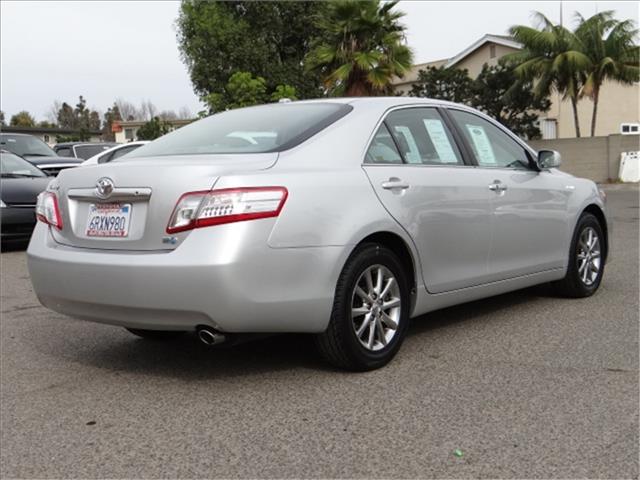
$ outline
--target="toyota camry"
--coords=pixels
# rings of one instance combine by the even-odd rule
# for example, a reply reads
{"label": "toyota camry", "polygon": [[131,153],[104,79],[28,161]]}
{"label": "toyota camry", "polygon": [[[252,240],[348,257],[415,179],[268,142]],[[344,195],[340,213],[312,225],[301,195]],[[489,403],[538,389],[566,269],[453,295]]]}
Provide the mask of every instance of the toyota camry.
{"label": "toyota camry", "polygon": [[120,326],[144,338],[170,338],[192,330],[208,345],[224,342],[243,334],[290,332],[314,333],[320,353],[335,366],[356,370],[374,369],[387,363],[399,350],[411,318],[440,308],[543,283],[552,283],[555,291],[574,298],[591,296],[601,284],[609,246],[604,193],[591,181],[562,173],[557,151],[535,151],[499,123],[467,106],[433,100],[397,97],[319,100],[273,104],[221,112],[179,129],[108,163],[63,171],[38,198],[38,223],[28,248],[28,263],[34,290],[44,306],[70,316]]}

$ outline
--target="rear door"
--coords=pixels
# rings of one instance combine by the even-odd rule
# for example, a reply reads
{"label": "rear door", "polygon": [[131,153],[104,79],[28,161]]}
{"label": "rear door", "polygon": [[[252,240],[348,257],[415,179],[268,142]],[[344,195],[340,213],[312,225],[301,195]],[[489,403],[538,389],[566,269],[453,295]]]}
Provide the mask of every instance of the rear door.
{"label": "rear door", "polygon": [[489,277],[488,260],[491,234],[490,221],[491,213],[489,192],[485,184],[475,175],[474,168],[466,164],[463,156],[447,123],[436,108],[415,107],[395,110],[389,113],[379,127],[367,151],[364,168],[380,200],[393,217],[400,223],[412,238],[419,253],[426,286],[429,292],[436,293],[482,284]]}
{"label": "rear door", "polygon": [[493,236],[489,262],[492,281],[524,275],[562,267],[566,256],[567,214],[568,198],[571,193],[563,179],[547,171],[538,171],[533,164],[533,158],[523,145],[497,125],[471,112],[452,109],[447,110],[472,153],[477,164],[477,175],[491,192]]}

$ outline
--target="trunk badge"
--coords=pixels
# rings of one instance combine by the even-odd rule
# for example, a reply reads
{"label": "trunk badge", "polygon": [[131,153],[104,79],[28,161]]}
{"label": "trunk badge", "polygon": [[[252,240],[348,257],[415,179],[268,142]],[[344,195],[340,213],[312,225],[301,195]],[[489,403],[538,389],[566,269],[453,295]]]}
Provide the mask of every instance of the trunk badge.
{"label": "trunk badge", "polygon": [[103,177],[97,180],[95,193],[99,197],[105,199],[109,197],[112,193],[114,189],[114,183],[109,177]]}

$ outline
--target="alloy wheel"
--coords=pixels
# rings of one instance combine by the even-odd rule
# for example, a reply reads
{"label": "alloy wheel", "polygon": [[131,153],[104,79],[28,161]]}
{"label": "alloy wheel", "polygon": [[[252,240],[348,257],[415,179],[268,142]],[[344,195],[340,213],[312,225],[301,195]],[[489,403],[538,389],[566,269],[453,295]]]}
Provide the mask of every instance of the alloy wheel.
{"label": "alloy wheel", "polygon": [[374,265],[369,267],[361,274],[356,283],[352,297],[351,307],[352,323],[356,336],[362,346],[371,351],[377,351],[383,349],[393,340],[398,330],[398,326],[401,316],[401,301],[400,288],[397,280],[391,271],[383,265]]}
{"label": "alloy wheel", "polygon": [[591,227],[587,227],[581,233],[578,241],[577,252],[577,257],[578,275],[581,281],[587,286],[592,286],[597,279],[601,268],[601,250],[599,237],[595,229]]}

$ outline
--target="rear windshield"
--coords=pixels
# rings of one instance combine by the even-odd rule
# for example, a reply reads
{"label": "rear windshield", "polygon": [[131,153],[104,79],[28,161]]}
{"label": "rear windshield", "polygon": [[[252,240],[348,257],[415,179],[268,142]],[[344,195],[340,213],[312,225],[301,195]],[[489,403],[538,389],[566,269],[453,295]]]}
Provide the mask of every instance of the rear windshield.
{"label": "rear windshield", "polygon": [[2,134],[0,137],[0,148],[7,150],[21,156],[56,156],[56,153],[46,144],[41,140],[30,135],[20,135]]}
{"label": "rear windshield", "polygon": [[348,113],[353,109],[349,105],[333,103],[294,103],[290,104],[276,104],[232,110],[216,114],[183,127],[144,146],[116,161],[126,161],[132,158],[167,155],[216,154],[256,153],[279,152],[296,146]]}

